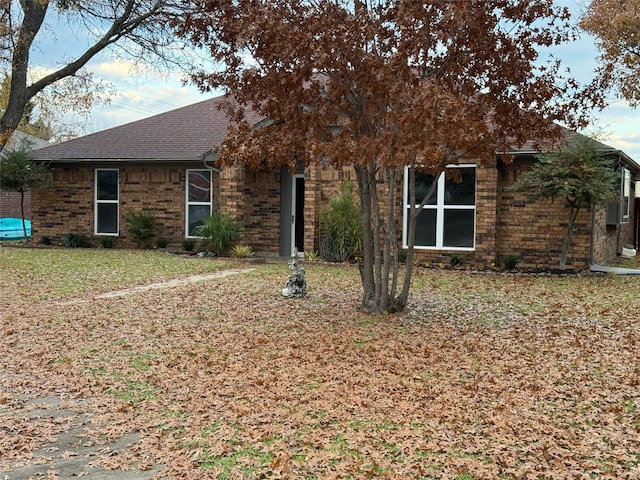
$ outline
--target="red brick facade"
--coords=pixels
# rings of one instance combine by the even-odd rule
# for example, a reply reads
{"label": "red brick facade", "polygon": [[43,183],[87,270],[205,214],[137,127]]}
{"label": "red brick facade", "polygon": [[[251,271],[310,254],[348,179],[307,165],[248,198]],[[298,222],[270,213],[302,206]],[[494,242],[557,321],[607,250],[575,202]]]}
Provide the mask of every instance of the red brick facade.
{"label": "red brick facade", "polygon": [[[482,265],[497,264],[504,255],[515,255],[522,267],[553,267],[558,264],[568,213],[561,200],[526,203],[523,195],[504,190],[526,166],[522,164],[502,165],[495,164],[476,167],[476,207],[475,248],[471,251],[417,249],[417,260],[448,263],[451,255],[459,255],[471,263]],[[259,253],[278,254],[281,240],[281,170],[248,171],[239,166],[212,173],[213,208],[238,217],[245,226],[239,244],[248,245]],[[156,238],[166,239],[171,247],[180,247],[185,239],[185,177],[187,168],[203,169],[202,165],[175,165],[157,166],[120,166],[119,171],[119,190],[120,234],[114,238],[114,247],[131,248],[136,245],[126,229],[123,218],[127,211],[149,211],[157,218]],[[90,238],[95,246],[100,245],[100,235],[94,235],[94,194],[95,170],[105,165],[57,166],[54,173],[55,190],[33,192],[32,234],[35,242],[46,236],[58,244],[70,233],[81,233]],[[595,262],[604,263],[613,259],[623,246],[633,241],[633,225],[606,226],[604,208],[594,213],[595,230],[591,232],[592,212],[583,210],[578,219],[567,267],[581,269],[588,268],[591,257]],[[355,181],[355,174],[350,170],[336,171],[313,166],[305,171],[304,216],[304,251],[317,252],[320,248],[320,212],[338,192],[340,182],[346,180]],[[397,216],[401,223],[403,201],[399,198]]]}
{"label": "red brick facade", "polygon": [[[563,200],[526,203],[524,194],[506,191],[522,170],[529,167],[525,164],[517,162],[512,164],[492,164],[476,167],[476,217],[475,246],[474,251],[456,250],[439,250],[417,249],[416,256],[419,261],[448,264],[454,255],[464,258],[469,263],[480,265],[500,265],[504,257],[512,255],[518,259],[518,266],[526,268],[553,268],[558,266],[569,213]],[[606,225],[606,208],[590,209],[581,211],[576,222],[568,257],[567,268],[588,269],[591,263],[605,264],[616,258],[623,246],[634,244],[634,228],[635,208],[632,200],[629,224]],[[636,194],[632,183],[632,197]]]}
{"label": "red brick facade", "polygon": [[[138,212],[145,211],[152,213],[157,221],[155,239],[165,238],[171,246],[179,247],[185,239],[185,183],[186,167],[182,166],[148,167],[128,166],[119,168],[119,235],[114,238],[114,246],[118,248],[131,248],[135,246],[134,240],[127,231],[124,218],[128,211]],[[55,188],[50,190],[41,190],[33,192],[32,238],[37,242],[46,236],[54,243],[61,243],[66,235],[73,233],[83,234],[89,238],[94,246],[99,246],[102,235],[95,235],[94,220],[95,170],[96,166],[58,166],[54,171]],[[218,177],[215,173],[212,177],[214,192],[218,182]],[[108,166],[100,165],[99,168],[115,168]],[[190,167],[203,169],[202,165]]]}
{"label": "red brick facade", "polygon": [[[16,192],[2,191],[0,189],[0,218],[21,218],[21,200],[20,193]],[[31,192],[25,192],[24,203],[24,219],[31,219]]]}

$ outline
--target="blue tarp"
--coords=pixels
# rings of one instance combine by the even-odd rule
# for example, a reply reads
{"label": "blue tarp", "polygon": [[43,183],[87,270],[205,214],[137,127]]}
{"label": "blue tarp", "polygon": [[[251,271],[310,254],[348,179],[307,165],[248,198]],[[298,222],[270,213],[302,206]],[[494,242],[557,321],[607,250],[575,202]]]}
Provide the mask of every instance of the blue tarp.
{"label": "blue tarp", "polygon": [[[24,234],[22,222],[22,219],[18,218],[0,218],[0,240],[15,240],[24,239]],[[27,236],[31,237],[31,220],[25,220],[25,224],[27,232]]]}

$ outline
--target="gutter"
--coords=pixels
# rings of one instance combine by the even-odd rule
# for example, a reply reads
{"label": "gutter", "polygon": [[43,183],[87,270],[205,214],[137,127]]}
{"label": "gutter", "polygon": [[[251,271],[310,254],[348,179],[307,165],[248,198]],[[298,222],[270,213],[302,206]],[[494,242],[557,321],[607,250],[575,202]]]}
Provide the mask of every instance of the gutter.
{"label": "gutter", "polygon": [[220,173],[221,169],[212,165],[219,159],[220,155],[219,152],[215,152],[211,149],[209,152],[205,153],[202,157],[203,162],[205,167],[213,172]]}

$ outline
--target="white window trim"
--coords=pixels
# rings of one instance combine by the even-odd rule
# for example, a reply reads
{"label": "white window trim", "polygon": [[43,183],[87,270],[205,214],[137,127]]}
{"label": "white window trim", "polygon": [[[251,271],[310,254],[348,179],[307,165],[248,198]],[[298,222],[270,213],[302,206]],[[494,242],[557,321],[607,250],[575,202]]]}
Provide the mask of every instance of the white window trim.
{"label": "white window trim", "polygon": [[[107,168],[96,168],[94,172],[94,235],[118,237],[119,235],[119,222],[120,218],[119,214],[120,180],[119,169]],[[118,182],[117,200],[98,200],[98,171],[113,171],[117,172]],[[116,227],[116,232],[98,232],[98,204],[117,204]]]}
{"label": "white window trim", "polygon": [[[621,204],[621,210],[620,223],[625,224],[629,223],[630,221],[631,202],[633,201],[631,194],[631,173],[629,169],[623,166],[622,171],[621,194],[620,202]],[[625,197],[627,200],[625,203]]]}
{"label": "white window trim", "polygon": [[[445,205],[444,199],[446,175],[442,172],[438,177],[438,183],[436,205],[426,205],[422,208],[436,210],[436,246],[414,246],[414,250],[426,250],[437,251],[441,250],[452,251],[475,251],[476,245],[476,230],[477,224],[476,211],[477,197],[474,201],[474,205]],[[473,247],[452,247],[443,245],[444,231],[444,210],[454,210],[454,209],[467,211],[472,210],[474,217],[474,226]],[[408,202],[409,192],[409,167],[405,165],[404,178],[403,201],[403,248],[408,248],[408,235],[409,219],[408,210],[410,206]],[[449,164],[445,168],[476,168],[477,174],[477,164]],[[476,193],[477,191],[477,181],[476,183]]]}
{"label": "white window trim", "polygon": [[[189,206],[208,205],[211,213],[213,213],[213,175],[211,171],[203,168],[198,168],[196,169],[187,169],[185,176],[185,224],[184,226],[185,238],[202,238],[194,235],[189,235]],[[209,202],[198,202],[189,200],[189,172],[202,172],[207,170],[209,173],[210,186],[209,191]]]}

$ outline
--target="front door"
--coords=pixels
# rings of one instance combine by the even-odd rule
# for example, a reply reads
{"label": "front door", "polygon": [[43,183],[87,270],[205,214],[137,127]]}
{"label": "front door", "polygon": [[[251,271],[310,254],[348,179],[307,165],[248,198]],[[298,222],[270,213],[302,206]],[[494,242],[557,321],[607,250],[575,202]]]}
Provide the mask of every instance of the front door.
{"label": "front door", "polygon": [[280,239],[280,256],[291,256],[294,248],[301,254],[304,250],[304,206],[305,186],[304,175],[300,174],[291,175],[286,167],[282,169],[281,182],[281,192]]}

